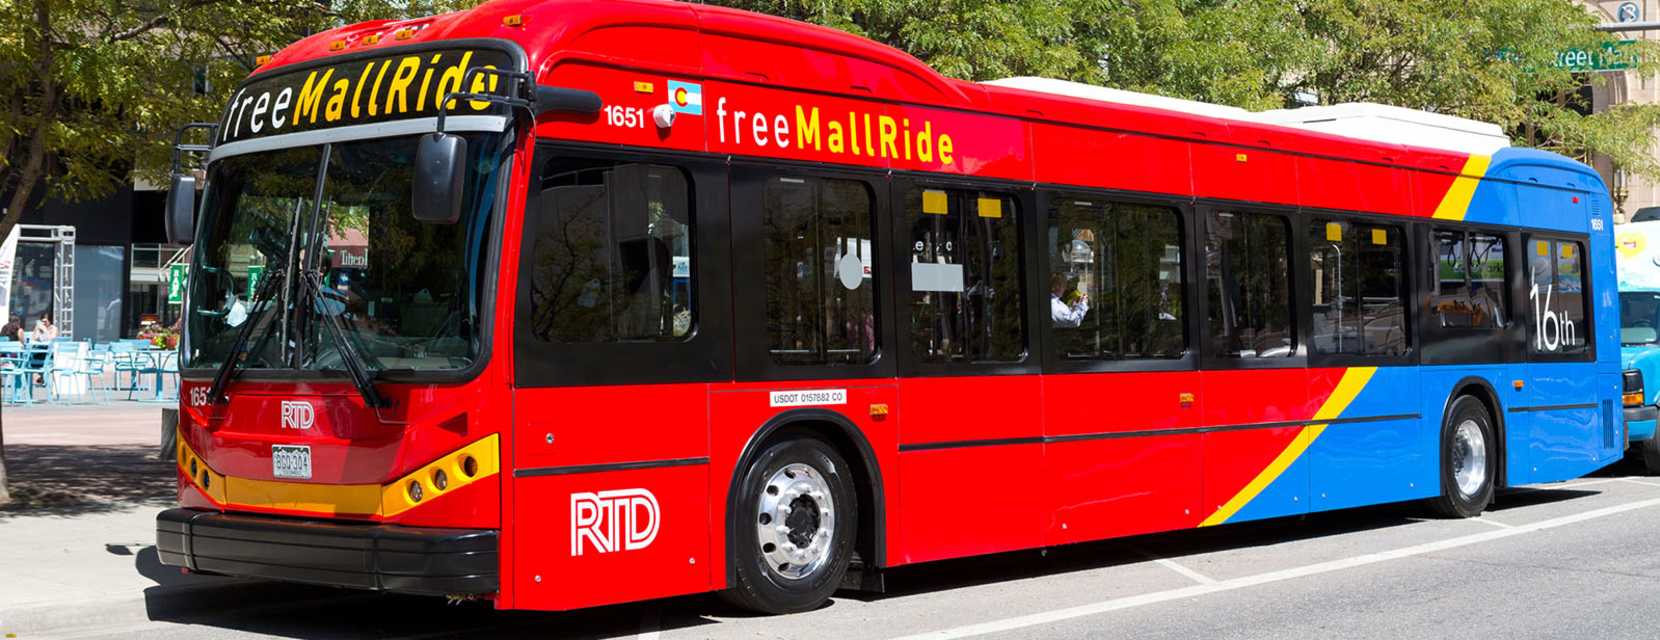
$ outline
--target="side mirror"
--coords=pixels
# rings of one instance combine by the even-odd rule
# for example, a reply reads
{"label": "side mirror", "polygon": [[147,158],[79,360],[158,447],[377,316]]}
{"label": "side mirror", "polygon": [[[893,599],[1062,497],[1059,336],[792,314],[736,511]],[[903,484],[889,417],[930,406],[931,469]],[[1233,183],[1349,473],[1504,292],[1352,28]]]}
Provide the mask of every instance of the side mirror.
{"label": "side mirror", "polygon": [[187,173],[177,173],[173,177],[170,189],[167,196],[165,210],[165,226],[169,242],[176,244],[189,244],[193,241],[196,187],[197,181],[194,175]]}
{"label": "side mirror", "polygon": [[467,157],[466,139],[454,134],[438,132],[421,136],[416,150],[412,192],[412,212],[415,219],[422,222],[438,224],[454,224],[459,221],[464,191],[464,180]]}

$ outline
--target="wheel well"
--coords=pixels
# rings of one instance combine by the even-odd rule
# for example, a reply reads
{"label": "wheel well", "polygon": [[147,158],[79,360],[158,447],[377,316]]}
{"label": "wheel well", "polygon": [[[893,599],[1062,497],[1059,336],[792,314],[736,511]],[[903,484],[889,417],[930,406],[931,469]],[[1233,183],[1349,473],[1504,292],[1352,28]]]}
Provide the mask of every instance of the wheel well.
{"label": "wheel well", "polygon": [[[1507,445],[1505,415],[1493,389],[1485,380],[1477,378],[1468,378],[1455,385],[1455,390],[1449,398],[1444,413],[1450,412],[1452,406],[1460,397],[1470,396],[1482,403],[1493,420],[1497,465],[1495,487],[1508,487]],[[1444,429],[1447,420],[1445,414],[1441,425]]]}
{"label": "wheel well", "polygon": [[[822,410],[803,410],[776,416],[759,429],[745,448],[734,468],[727,500],[728,528],[727,544],[730,549],[732,527],[737,525],[739,484],[754,457],[771,444],[796,437],[815,437],[829,444],[849,465],[858,501],[858,529],[854,548],[861,563],[866,567],[885,565],[884,545],[885,511],[882,499],[880,470],[870,446],[854,425],[839,414]],[[736,577],[736,564],[728,563],[727,571],[729,582]]]}

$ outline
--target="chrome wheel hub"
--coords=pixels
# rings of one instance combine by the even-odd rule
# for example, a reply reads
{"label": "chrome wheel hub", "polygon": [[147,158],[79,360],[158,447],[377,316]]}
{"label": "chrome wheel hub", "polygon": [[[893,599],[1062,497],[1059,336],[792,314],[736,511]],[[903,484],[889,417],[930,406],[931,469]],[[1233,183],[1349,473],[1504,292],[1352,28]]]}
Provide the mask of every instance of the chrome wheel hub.
{"label": "chrome wheel hub", "polygon": [[1486,484],[1488,458],[1486,452],[1484,432],[1474,420],[1466,420],[1457,425],[1454,434],[1451,453],[1451,466],[1458,491],[1464,497],[1468,498],[1477,494]]}
{"label": "chrome wheel hub", "polygon": [[792,463],[778,470],[766,482],[761,491],[756,517],[757,537],[762,555],[770,571],[786,579],[801,579],[813,574],[828,562],[834,538],[835,524],[834,500],[828,483],[821,472],[806,464]]}

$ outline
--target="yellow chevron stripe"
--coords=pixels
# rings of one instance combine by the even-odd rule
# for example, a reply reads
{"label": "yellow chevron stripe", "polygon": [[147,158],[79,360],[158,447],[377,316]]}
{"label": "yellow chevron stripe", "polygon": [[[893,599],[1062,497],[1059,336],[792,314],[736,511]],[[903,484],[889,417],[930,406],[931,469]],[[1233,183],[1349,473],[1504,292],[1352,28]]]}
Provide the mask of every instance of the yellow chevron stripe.
{"label": "yellow chevron stripe", "polygon": [[1466,217],[1470,203],[1482,177],[1486,172],[1491,160],[1491,156],[1476,154],[1471,154],[1465,163],[1460,176],[1456,177],[1431,217],[1437,219],[1461,221]]}
{"label": "yellow chevron stripe", "polygon": [[[1303,428],[1289,445],[1264,469],[1232,498],[1198,525],[1202,527],[1221,524],[1227,521],[1271,484],[1312,445],[1328,425],[1324,424],[1312,424]],[[1314,416],[1313,420],[1331,420],[1339,417],[1358,395],[1376,371],[1376,367],[1358,367],[1348,369]]]}

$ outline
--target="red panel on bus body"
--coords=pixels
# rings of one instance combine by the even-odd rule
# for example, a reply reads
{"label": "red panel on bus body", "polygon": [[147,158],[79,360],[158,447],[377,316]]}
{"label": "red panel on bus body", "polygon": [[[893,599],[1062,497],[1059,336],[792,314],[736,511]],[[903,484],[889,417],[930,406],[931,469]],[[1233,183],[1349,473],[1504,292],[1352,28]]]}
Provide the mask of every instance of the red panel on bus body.
{"label": "red panel on bus body", "polygon": [[[1050,375],[1044,378],[1044,412],[1047,434],[1053,441],[1045,446],[1044,494],[1052,496],[1052,504],[1046,505],[1045,542],[1059,544],[1193,526],[1197,522],[1202,478],[1202,444],[1200,434],[1097,437],[1103,434],[1143,433],[1200,426],[1201,408],[1183,397],[1198,397],[1200,378],[1193,372]],[[1104,398],[1110,403],[1111,411],[1102,411]]]}
{"label": "red panel on bus body", "polygon": [[703,457],[709,454],[706,426],[708,386],[701,384],[640,385],[515,389],[514,394],[516,407],[513,467],[522,470],[539,468]]}
{"label": "red panel on bus body", "polygon": [[[1038,376],[998,376],[990,377],[906,378],[899,385],[905,409],[897,474],[902,479],[897,510],[907,515],[898,540],[891,541],[896,563],[916,562],[1040,546],[1045,509],[1043,478],[1042,418],[1030,409],[1040,405],[1042,382]],[[1008,440],[1006,445],[955,447],[948,443]],[[905,445],[918,443],[947,444],[943,448],[903,451]],[[972,526],[965,526],[964,514],[971,514]],[[996,468],[996,473],[976,472]]]}
{"label": "red panel on bus body", "polygon": [[515,608],[560,610],[669,596],[708,590],[710,583],[709,533],[713,527],[709,514],[708,471],[702,464],[648,469],[524,477],[516,478],[514,508],[517,527],[513,569],[503,590],[512,590]]}
{"label": "red panel on bus body", "polygon": [[1192,144],[1191,148],[1193,177],[1195,192],[1200,197],[1295,205],[1297,177],[1295,158],[1282,153],[1260,149],[1214,144]]}
{"label": "red panel on bus body", "polygon": [[[889,562],[896,560],[892,551],[902,519],[914,517],[898,508],[899,470],[896,449],[899,426],[910,411],[899,402],[898,387],[890,380],[829,380],[806,382],[744,383],[718,388],[710,396],[709,522],[711,569],[709,589],[726,587],[729,569],[725,564],[728,505],[734,498],[729,495],[740,459],[754,443],[760,429],[781,415],[792,412],[802,415],[830,412],[854,427],[868,446],[876,468],[865,470],[879,475],[883,485],[876,489],[877,498],[885,509],[885,527],[881,532]],[[772,407],[771,392],[794,389],[845,389],[846,404],[791,407]],[[835,430],[821,421],[814,421],[809,428]],[[887,414],[878,417],[873,409],[886,406]],[[848,460],[850,464],[866,466],[866,462]]]}
{"label": "red panel on bus body", "polygon": [[1297,158],[1298,196],[1301,205],[1305,207],[1410,215],[1413,210],[1409,172],[1394,167],[1305,156]]}
{"label": "red panel on bus body", "polygon": [[1192,194],[1193,187],[1189,162],[1189,143],[1133,133],[1045,124],[1033,125],[1032,147],[1037,179],[1045,183],[1088,185],[1096,187],[1184,195]]}

